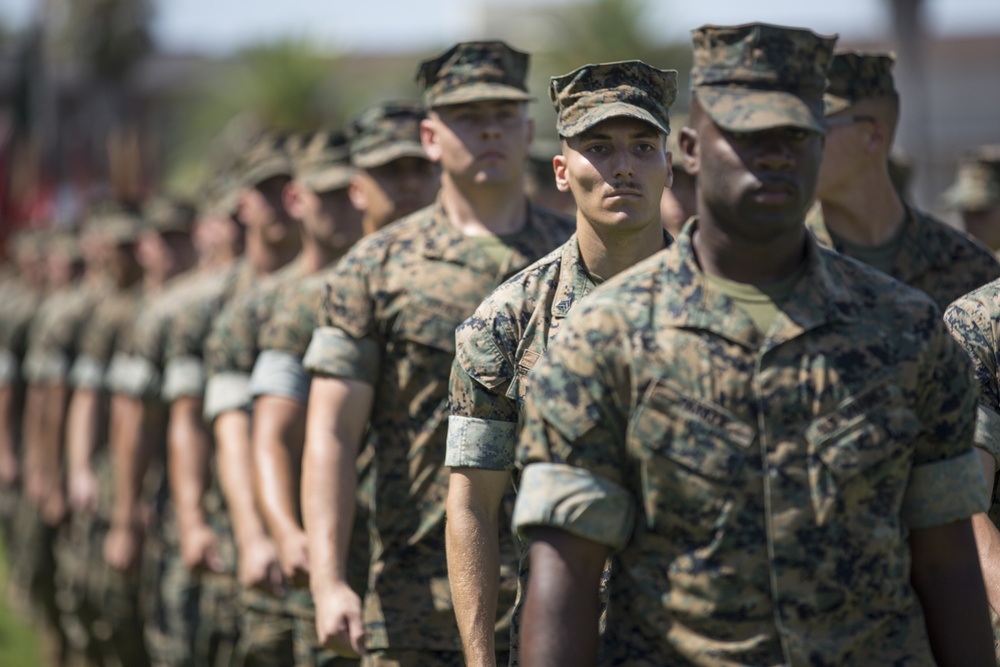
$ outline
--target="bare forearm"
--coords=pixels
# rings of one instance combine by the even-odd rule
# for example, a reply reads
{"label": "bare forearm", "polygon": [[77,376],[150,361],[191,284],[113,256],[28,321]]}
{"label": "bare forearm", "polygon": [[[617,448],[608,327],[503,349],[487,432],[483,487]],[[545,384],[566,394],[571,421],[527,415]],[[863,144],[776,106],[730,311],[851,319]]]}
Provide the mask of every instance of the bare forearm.
{"label": "bare forearm", "polygon": [[62,440],[65,432],[67,409],[68,387],[62,383],[48,385],[45,391],[45,403],[47,407],[43,419],[43,429],[39,454],[39,471],[46,484],[49,493],[62,494],[61,469]]}
{"label": "bare forearm", "polygon": [[0,384],[0,456],[6,455],[13,457],[16,453],[15,443],[16,423],[17,416],[14,409],[15,397],[13,387],[8,384]]}
{"label": "bare forearm", "polygon": [[238,545],[247,545],[250,541],[262,538],[266,534],[263,522],[257,509],[252,486],[248,481],[253,479],[253,469],[250,445],[250,415],[241,410],[228,410],[218,416],[215,423],[217,466],[221,488],[226,500],[227,509],[233,524],[234,539]]}
{"label": "bare forearm", "polygon": [[467,664],[473,667],[495,665],[495,627],[499,574],[499,557],[498,522],[496,514],[474,512],[465,507],[458,509],[453,506],[449,497],[448,518],[446,529],[448,571],[455,612],[461,636]]}
{"label": "bare forearm", "polygon": [[38,473],[42,439],[44,435],[43,422],[45,395],[45,387],[40,385],[31,385],[28,389],[26,397],[23,424],[24,451],[23,456],[25,476],[37,477]]}
{"label": "bare forearm", "polygon": [[112,422],[115,426],[111,434],[110,448],[112,457],[114,485],[114,501],[111,520],[118,525],[132,525],[137,521],[139,514],[139,500],[142,484],[150,458],[149,446],[144,437],[145,405],[141,399],[123,395],[114,395],[111,406]]}
{"label": "bare forearm", "polygon": [[526,667],[553,667],[564,665],[586,667],[595,664],[597,655],[599,603],[598,592],[599,579],[607,549],[555,529],[537,529],[533,536],[530,557],[532,565],[521,629],[522,664]]}
{"label": "bare forearm", "polygon": [[171,492],[179,523],[183,526],[201,525],[205,524],[202,500],[209,483],[210,438],[201,419],[202,400],[195,398],[183,397],[174,401],[171,407],[168,430],[168,473]]}
{"label": "bare forearm", "polygon": [[67,471],[70,476],[80,473],[92,473],[92,458],[97,445],[99,427],[100,395],[94,389],[81,389],[74,390],[68,409],[66,436],[66,449]]}
{"label": "bare forearm", "polygon": [[985,590],[977,556],[975,540],[969,519],[927,529],[912,530],[910,540],[912,559],[911,582],[922,604],[929,638],[936,662],[943,667],[995,665]]}
{"label": "bare forearm", "polygon": [[295,401],[280,397],[262,396],[256,400],[254,408],[254,424],[252,433],[255,488],[262,513],[269,531],[276,539],[290,531],[300,531],[302,527],[299,517],[299,476],[302,451],[305,406]]}
{"label": "bare forearm", "polygon": [[324,588],[347,582],[347,557],[356,505],[357,476],[354,459],[349,452],[345,455],[344,447],[330,436],[322,441],[314,440],[307,444],[303,457],[302,496],[303,521],[307,533],[311,570],[311,586],[315,595]]}

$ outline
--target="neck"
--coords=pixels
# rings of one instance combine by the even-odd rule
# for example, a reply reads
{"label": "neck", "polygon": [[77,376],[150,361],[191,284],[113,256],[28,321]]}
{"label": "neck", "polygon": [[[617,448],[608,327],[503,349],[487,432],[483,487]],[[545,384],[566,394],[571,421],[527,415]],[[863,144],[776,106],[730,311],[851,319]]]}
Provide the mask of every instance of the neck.
{"label": "neck", "polygon": [[447,174],[442,174],[441,199],[450,222],[466,236],[506,235],[518,232],[526,222],[526,197],[518,179],[517,186],[476,186],[461,187]]}
{"label": "neck", "polygon": [[624,230],[600,229],[592,225],[577,211],[577,236],[581,257],[589,272],[602,278],[607,279],[649,257],[665,247],[664,231],[659,218],[639,229]]}
{"label": "neck", "polygon": [[702,270],[707,274],[738,282],[758,285],[777,282],[791,275],[803,261],[807,233],[804,226],[800,225],[766,241],[734,237],[719,226],[712,224],[703,224],[700,219],[692,238],[693,247]]}
{"label": "neck", "polygon": [[321,243],[316,239],[303,237],[303,245],[299,256],[303,264],[304,269],[306,273],[315,273],[332,263],[344,255],[348,248],[340,248],[328,246]]}
{"label": "neck", "polygon": [[850,243],[865,246],[876,246],[887,242],[900,228],[905,221],[906,210],[892,186],[886,170],[881,169],[859,177],[849,191],[835,193],[820,200],[824,223],[831,232]]}
{"label": "neck", "polygon": [[289,263],[297,255],[299,248],[297,244],[271,245],[266,243],[260,234],[247,232],[245,253],[250,264],[258,274],[269,274]]}

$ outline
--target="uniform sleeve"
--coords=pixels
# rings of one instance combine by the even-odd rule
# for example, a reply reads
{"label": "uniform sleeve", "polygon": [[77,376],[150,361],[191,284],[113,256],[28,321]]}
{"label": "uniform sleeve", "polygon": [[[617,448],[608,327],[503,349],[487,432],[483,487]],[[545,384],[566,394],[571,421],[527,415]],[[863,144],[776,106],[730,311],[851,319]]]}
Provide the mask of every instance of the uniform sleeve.
{"label": "uniform sleeve", "polygon": [[259,339],[259,346],[261,350],[287,351],[299,359],[305,354],[313,333],[317,326],[325,292],[325,283],[311,278],[295,285],[295,289],[284,289],[276,305],[274,316],[262,327]]}
{"label": "uniform sleeve", "polygon": [[167,403],[183,396],[203,397],[206,379],[203,355],[203,343],[211,318],[213,302],[208,300],[197,300],[179,309],[169,323],[165,344],[165,355],[162,394]]}
{"label": "uniform sleeve", "polygon": [[916,413],[925,427],[915,444],[914,464],[903,503],[902,516],[911,528],[930,527],[965,518],[988,509],[988,491],[978,458],[972,448],[976,423],[976,403],[978,395],[968,357],[948,333],[943,322],[935,318],[929,346],[925,353],[917,383],[919,398]]}
{"label": "uniform sleeve", "polygon": [[210,422],[224,412],[231,410],[248,410],[252,401],[250,390],[250,377],[257,354],[256,338],[260,323],[258,313],[261,306],[259,302],[264,296],[259,293],[246,294],[227,304],[212,323],[211,331],[205,343],[205,358],[206,380],[204,408],[206,418]]}
{"label": "uniform sleeve", "polygon": [[631,534],[635,518],[636,497],[625,485],[628,370],[622,356],[622,342],[613,320],[593,305],[571,315],[547,356],[536,365],[530,376],[531,390],[527,395],[523,427],[518,442],[517,461],[524,469],[513,521],[516,530],[522,533],[533,525],[554,527],[617,550],[623,548]]}
{"label": "uniform sleeve", "polygon": [[971,300],[959,300],[946,311],[944,319],[949,331],[968,356],[972,364],[976,382],[979,388],[979,401],[975,441],[976,446],[990,453],[1000,464],[1000,385],[998,381],[997,344],[994,327],[982,304]]}
{"label": "uniform sleeve", "polygon": [[311,373],[363,381],[373,386],[377,385],[386,340],[377,325],[375,282],[381,265],[371,248],[365,247],[365,252],[351,253],[340,262],[327,283],[319,319],[320,325],[314,332],[303,361],[304,367]]}
{"label": "uniform sleeve", "polygon": [[306,404],[309,396],[311,377],[304,367],[300,356],[284,350],[262,350],[258,357],[251,375],[249,390],[253,397],[264,395],[282,396]]}

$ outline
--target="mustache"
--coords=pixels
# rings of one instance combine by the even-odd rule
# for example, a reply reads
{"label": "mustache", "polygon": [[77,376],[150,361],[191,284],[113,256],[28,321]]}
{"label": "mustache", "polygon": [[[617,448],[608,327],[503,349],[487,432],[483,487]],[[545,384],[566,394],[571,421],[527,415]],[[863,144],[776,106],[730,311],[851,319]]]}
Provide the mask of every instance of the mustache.
{"label": "mustache", "polygon": [[641,184],[637,182],[631,181],[616,181],[608,184],[614,190],[641,190],[643,189]]}

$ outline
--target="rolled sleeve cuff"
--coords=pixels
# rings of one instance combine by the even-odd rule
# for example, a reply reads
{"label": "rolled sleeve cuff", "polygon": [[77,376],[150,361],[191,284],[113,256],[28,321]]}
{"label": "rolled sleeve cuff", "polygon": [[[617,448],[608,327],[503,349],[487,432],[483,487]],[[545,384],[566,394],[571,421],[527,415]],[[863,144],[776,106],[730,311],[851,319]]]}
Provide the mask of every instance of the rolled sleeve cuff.
{"label": "rolled sleeve cuff", "polygon": [[19,365],[16,356],[8,349],[4,348],[0,348],[0,385],[9,385],[14,383],[18,376],[19,372]]}
{"label": "rolled sleeve cuff", "polygon": [[453,415],[449,417],[445,465],[451,467],[467,467],[501,471],[514,469],[517,423]]}
{"label": "rolled sleeve cuff", "polygon": [[311,379],[302,362],[302,358],[291,352],[280,350],[263,350],[257,358],[250,379],[249,391],[252,397],[263,395],[273,395],[291,398],[303,404],[308,402]]}
{"label": "rolled sleeve cuff", "polygon": [[250,410],[252,403],[252,398],[250,392],[250,377],[247,373],[233,372],[225,372],[214,375],[207,380],[205,391],[204,408],[204,415],[207,421],[211,422],[222,413],[232,410]]}
{"label": "rolled sleeve cuff", "polygon": [[373,340],[354,338],[342,330],[332,327],[321,327],[314,331],[310,344],[303,359],[303,367],[312,374],[322,374],[360,381],[376,386],[379,375],[379,350]]}
{"label": "rolled sleeve cuff", "polygon": [[623,549],[631,536],[635,514],[635,505],[631,494],[621,486],[587,470],[563,464],[533,463],[526,467],[522,476],[513,517],[513,528],[524,539],[525,529],[537,526],[557,528],[579,537],[607,546],[616,551]]}
{"label": "rolled sleeve cuff", "polygon": [[71,385],[77,388],[95,390],[103,389],[106,376],[106,365],[98,359],[85,355],[77,358],[74,362],[69,374],[69,380]]}
{"label": "rolled sleeve cuff", "polygon": [[192,356],[181,356],[168,361],[164,371],[164,376],[162,392],[165,401],[171,402],[183,396],[201,397],[205,390],[205,373],[203,364],[200,358]]}
{"label": "rolled sleeve cuff", "polygon": [[136,398],[143,398],[157,396],[160,390],[160,373],[153,362],[141,356],[131,356],[124,353],[116,353],[109,366],[106,379],[106,385],[110,391],[130,396]]}
{"label": "rolled sleeve cuff", "polygon": [[910,475],[910,482],[903,503],[902,518],[912,528],[924,528],[941,525],[969,517],[977,513],[986,511],[989,505],[988,489],[979,458],[973,449],[959,456],[914,467]]}
{"label": "rolled sleeve cuff", "polygon": [[44,351],[29,354],[25,361],[24,367],[25,379],[30,383],[51,383],[65,380],[69,371],[69,361],[66,355],[57,351]]}
{"label": "rolled sleeve cuff", "polygon": [[974,444],[979,448],[989,453],[1000,465],[1000,414],[981,404],[978,408]]}

